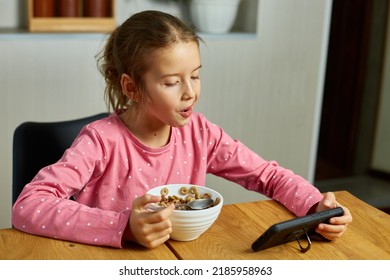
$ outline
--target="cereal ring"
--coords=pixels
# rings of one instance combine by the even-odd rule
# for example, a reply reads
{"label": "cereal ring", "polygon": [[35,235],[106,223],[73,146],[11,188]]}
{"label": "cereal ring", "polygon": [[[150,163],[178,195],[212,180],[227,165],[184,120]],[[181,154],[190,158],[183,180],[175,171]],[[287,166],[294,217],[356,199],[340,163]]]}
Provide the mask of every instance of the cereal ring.
{"label": "cereal ring", "polygon": [[192,194],[194,194],[198,193],[198,188],[195,186],[193,186],[191,187],[189,192]]}
{"label": "cereal ring", "polygon": [[209,193],[205,193],[201,195],[201,198],[211,198],[211,194]]}
{"label": "cereal ring", "polygon": [[188,193],[188,189],[184,186],[179,189],[179,194],[183,195],[187,195]]}
{"label": "cereal ring", "polygon": [[166,196],[168,193],[169,192],[168,188],[165,187],[160,190],[160,194],[163,196]]}

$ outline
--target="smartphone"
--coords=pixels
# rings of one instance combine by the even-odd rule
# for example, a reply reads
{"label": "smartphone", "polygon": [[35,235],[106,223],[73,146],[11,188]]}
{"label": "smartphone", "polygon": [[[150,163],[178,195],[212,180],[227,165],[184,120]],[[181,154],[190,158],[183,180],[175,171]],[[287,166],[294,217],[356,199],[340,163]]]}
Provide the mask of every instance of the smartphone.
{"label": "smartphone", "polygon": [[295,240],[300,239],[307,234],[309,236],[315,234],[314,230],[318,224],[323,223],[328,223],[330,218],[337,216],[342,216],[344,212],[341,207],[334,208],[300,217],[289,220],[275,224],[268,228],[251,246],[253,251],[258,251],[286,243]]}

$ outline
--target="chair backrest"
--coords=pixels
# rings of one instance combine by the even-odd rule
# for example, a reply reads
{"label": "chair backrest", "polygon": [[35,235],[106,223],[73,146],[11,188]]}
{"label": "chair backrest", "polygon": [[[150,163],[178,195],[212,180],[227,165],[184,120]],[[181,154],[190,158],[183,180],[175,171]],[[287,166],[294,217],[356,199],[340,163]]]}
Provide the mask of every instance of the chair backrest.
{"label": "chair backrest", "polygon": [[13,141],[13,162],[12,203],[14,203],[25,185],[30,182],[40,169],[59,160],[67,148],[69,148],[80,131],[84,126],[93,121],[108,116],[108,113],[102,113],[79,119],[56,122],[24,122],[15,129]]}

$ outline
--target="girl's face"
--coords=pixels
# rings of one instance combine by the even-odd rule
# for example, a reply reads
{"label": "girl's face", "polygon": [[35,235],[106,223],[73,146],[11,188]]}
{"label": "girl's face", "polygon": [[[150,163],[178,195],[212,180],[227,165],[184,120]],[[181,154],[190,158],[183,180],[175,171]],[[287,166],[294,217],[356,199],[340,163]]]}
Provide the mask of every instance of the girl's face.
{"label": "girl's face", "polygon": [[165,126],[181,127],[187,124],[192,114],[193,108],[199,97],[200,93],[200,71],[201,65],[199,47],[195,42],[180,42],[168,48],[156,50],[148,59],[149,68],[143,77],[145,88],[151,102],[146,105],[143,116],[144,120],[154,127]]}

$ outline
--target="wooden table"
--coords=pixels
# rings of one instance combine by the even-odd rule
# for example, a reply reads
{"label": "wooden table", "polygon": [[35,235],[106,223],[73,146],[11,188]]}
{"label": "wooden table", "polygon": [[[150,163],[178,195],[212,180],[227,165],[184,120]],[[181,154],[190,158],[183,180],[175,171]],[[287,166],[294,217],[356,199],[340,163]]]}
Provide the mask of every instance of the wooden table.
{"label": "wooden table", "polygon": [[153,249],[148,249],[136,244],[130,244],[125,248],[120,249],[114,248],[93,246],[59,240],[28,234],[15,229],[0,229],[0,260],[4,259],[13,260],[31,259],[40,260],[117,260],[135,259],[138,260],[156,260],[160,259],[167,260],[177,260],[175,256],[168,248],[165,244]]}
{"label": "wooden table", "polygon": [[315,259],[328,260],[352,259],[350,260],[381,259],[390,260],[390,215],[367,204],[345,191],[335,192],[337,200],[350,209],[354,220],[348,227],[347,231],[340,239],[330,242],[312,242],[311,249],[305,253],[300,252],[296,241],[257,252],[251,251],[251,244],[272,224],[292,218],[294,216],[278,203],[270,200],[255,202],[226,205],[222,208],[220,215],[212,227],[199,238],[190,242],[180,242],[170,240],[167,244],[179,259],[191,260],[208,259],[243,259],[247,260],[254,259],[266,259],[270,260],[281,259],[302,259],[311,260]]}
{"label": "wooden table", "polygon": [[132,243],[125,248],[120,249],[92,246],[63,241],[27,234],[14,229],[0,229],[0,259],[108,259],[169,260],[182,259],[187,260],[216,259],[220,260],[231,259],[266,259],[270,260],[279,259],[305,259],[309,260],[318,259],[324,260],[329,259],[337,260],[344,259],[360,260],[369,259],[381,259],[390,260],[390,215],[383,212],[367,204],[345,191],[335,192],[338,201],[346,206],[351,210],[354,220],[349,226],[348,230],[342,238],[332,242],[313,242],[309,251],[305,253],[300,253],[296,241],[254,253],[251,249],[252,242],[272,224],[293,218],[292,214],[276,202],[269,200],[254,202],[225,205],[213,226],[196,240],[187,242],[169,241],[155,249],[147,249]]}

